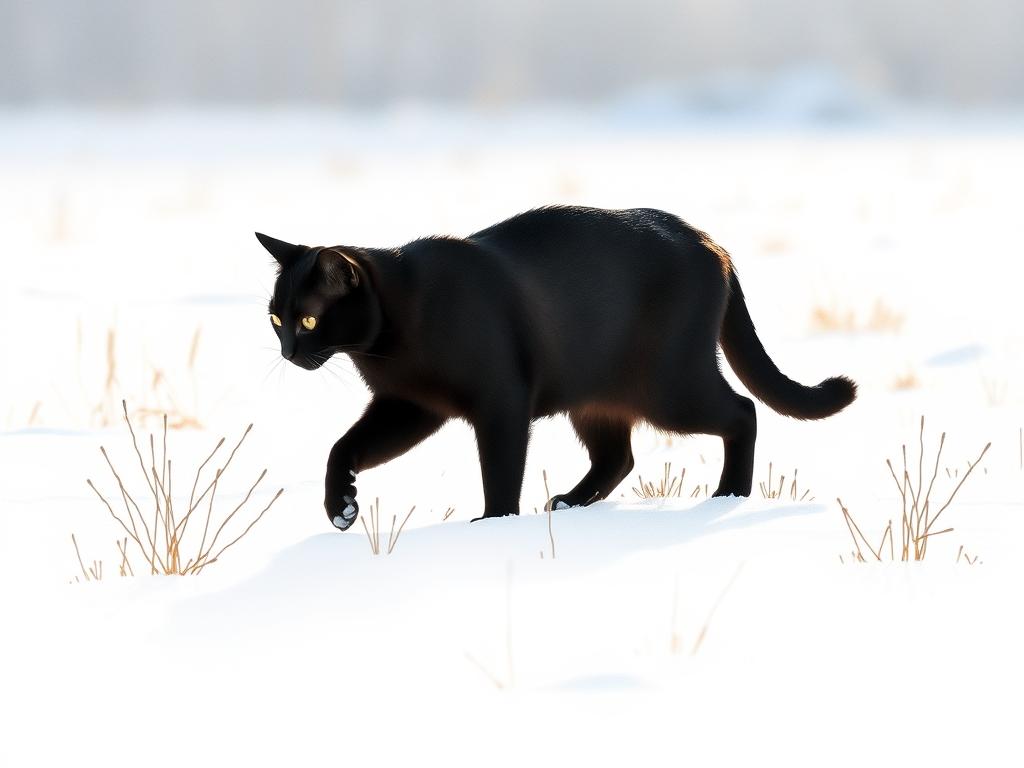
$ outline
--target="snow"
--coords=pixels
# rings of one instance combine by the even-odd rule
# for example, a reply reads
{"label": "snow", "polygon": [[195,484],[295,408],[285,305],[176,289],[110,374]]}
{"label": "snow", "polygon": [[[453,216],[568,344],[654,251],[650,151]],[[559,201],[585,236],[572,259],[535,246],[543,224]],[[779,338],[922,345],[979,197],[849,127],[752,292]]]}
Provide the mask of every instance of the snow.
{"label": "snow", "polygon": [[[427,759],[450,764],[704,764],[1016,763],[1024,629],[1020,611],[1024,407],[1018,191],[1024,141],[1010,129],[740,131],[597,124],[587,116],[551,113],[538,122],[408,113],[372,116],[278,110],[267,114],[6,113],[0,120],[0,207],[5,213],[0,349],[5,365],[0,429],[1,765],[255,763],[392,765]],[[252,231],[312,243],[396,244],[424,233],[464,233],[547,201],[666,208],[706,230],[733,254],[762,340],[785,373],[809,384],[842,372],[859,381],[860,398],[848,411],[824,422],[800,424],[760,407],[756,483],[786,474],[784,499],[707,499],[693,488],[715,487],[722,459],[718,440],[635,433],[636,470],[607,502],[544,513],[547,495],[569,490],[586,470],[586,457],[563,418],[539,422],[533,431],[520,517],[469,523],[483,509],[475,444],[467,426],[453,423],[414,451],[357,479],[362,518],[379,498],[381,553],[374,556],[361,524],[335,531],[322,508],[323,471],[329,448],[365,405],[367,393],[344,359],[314,374],[280,364],[264,306],[274,273]],[[259,510],[280,486],[286,492],[248,536],[197,577],[118,577],[117,526],[84,482],[117,493],[99,446],[137,487],[130,441],[116,414],[122,396],[132,409],[176,406],[203,426],[169,433],[178,487],[222,435],[231,446],[250,421],[256,423],[217,494],[221,504],[237,503],[264,466],[269,472],[250,503]],[[947,432],[935,495],[941,502],[987,441],[993,446],[944,515],[955,531],[935,538],[924,563],[856,564],[837,496],[875,543],[900,502],[884,460],[901,467],[904,442],[915,460],[920,415],[925,414],[926,459]],[[665,461],[686,474],[682,498],[641,500],[631,488],[661,477]],[[84,583],[69,536],[73,532],[86,562],[103,559],[103,581]],[[815,307],[853,320],[834,331],[812,322]],[[115,384],[106,389],[108,330],[114,329]],[[416,505],[390,555],[389,532]],[[194,366],[187,364],[196,328],[201,328]],[[795,467],[801,496],[787,495]],[[897,320],[873,319],[879,303]]]}

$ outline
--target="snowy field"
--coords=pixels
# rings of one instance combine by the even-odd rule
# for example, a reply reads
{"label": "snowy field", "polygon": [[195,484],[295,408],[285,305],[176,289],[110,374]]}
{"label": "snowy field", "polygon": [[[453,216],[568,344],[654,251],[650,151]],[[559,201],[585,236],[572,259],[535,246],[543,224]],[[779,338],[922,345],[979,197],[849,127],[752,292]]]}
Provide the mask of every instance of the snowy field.
{"label": "snowy field", "polygon": [[[0,117],[0,208],[3,212],[0,435],[0,765],[411,764],[563,765],[916,764],[1019,765],[1024,628],[1020,605],[1024,527],[1024,323],[1020,181],[1024,165],[1024,135],[997,125],[846,130],[636,127],[563,114],[506,120],[409,113],[358,119],[323,113],[5,114]],[[569,490],[586,469],[586,456],[562,418],[536,424],[519,517],[469,524],[483,509],[475,445],[469,428],[454,423],[410,453],[358,479],[363,516],[379,497],[383,536],[416,505],[392,553],[374,556],[362,525],[335,532],[322,509],[326,452],[364,407],[368,393],[344,358],[314,374],[281,364],[265,308],[274,273],[252,231],[309,244],[395,245],[427,233],[466,234],[529,207],[552,202],[665,208],[707,232],[732,253],[764,345],[786,374],[807,383],[846,373],[860,384],[860,397],[844,414],[819,423],[799,423],[760,407],[755,487],[784,475],[781,498],[707,499],[722,466],[719,440],[635,433],[636,470],[605,503],[545,515],[545,474],[552,493]],[[218,506],[231,511],[263,468],[269,471],[245,508],[246,523],[283,487],[284,493],[246,537],[197,577],[148,576],[145,559],[129,547],[135,577],[119,577],[121,528],[86,484],[122,503],[100,445],[140,500],[148,493],[119,410],[124,398],[144,448],[168,412],[177,504],[187,503],[193,472],[222,435],[230,447],[250,422],[255,424],[217,491]],[[904,443],[913,483],[935,479],[931,504],[942,504],[989,441],[992,445],[947,509],[922,563],[876,562],[864,542],[860,562],[837,496],[876,550],[891,519],[899,560],[901,500],[886,459],[902,474]],[[666,462],[685,476],[680,497],[640,499],[638,474],[658,485]],[[926,416],[922,470],[918,468],[919,418]]]}

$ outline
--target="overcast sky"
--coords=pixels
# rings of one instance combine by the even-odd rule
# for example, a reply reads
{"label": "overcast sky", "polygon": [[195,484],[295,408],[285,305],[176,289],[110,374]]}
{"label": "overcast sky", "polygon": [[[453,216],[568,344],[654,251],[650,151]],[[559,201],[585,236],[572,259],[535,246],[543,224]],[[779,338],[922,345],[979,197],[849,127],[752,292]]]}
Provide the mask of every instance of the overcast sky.
{"label": "overcast sky", "polygon": [[1021,104],[1024,100],[1024,56],[1019,38],[1024,29],[1024,4],[1018,0],[791,0],[630,0],[626,2],[517,0],[0,0],[0,101],[10,103],[69,102],[77,103],[284,102],[362,105],[412,100],[491,104],[549,101],[569,103],[617,98],[646,87],[686,86],[770,77],[793,71],[816,71],[861,93],[951,105]]}

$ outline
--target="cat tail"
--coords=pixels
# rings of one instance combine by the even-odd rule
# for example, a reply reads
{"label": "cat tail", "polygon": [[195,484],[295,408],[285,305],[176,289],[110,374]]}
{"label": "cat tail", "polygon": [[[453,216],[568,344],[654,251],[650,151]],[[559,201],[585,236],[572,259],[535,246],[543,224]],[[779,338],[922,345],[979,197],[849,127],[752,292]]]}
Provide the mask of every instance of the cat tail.
{"label": "cat tail", "polygon": [[794,381],[783,374],[769,357],[757,335],[746,305],[741,287],[734,271],[730,269],[728,302],[720,333],[720,344],[731,367],[743,384],[761,401],[780,414],[804,420],[820,419],[833,415],[848,406],[856,397],[857,386],[851,379],[841,376],[826,379],[815,386],[807,386]]}

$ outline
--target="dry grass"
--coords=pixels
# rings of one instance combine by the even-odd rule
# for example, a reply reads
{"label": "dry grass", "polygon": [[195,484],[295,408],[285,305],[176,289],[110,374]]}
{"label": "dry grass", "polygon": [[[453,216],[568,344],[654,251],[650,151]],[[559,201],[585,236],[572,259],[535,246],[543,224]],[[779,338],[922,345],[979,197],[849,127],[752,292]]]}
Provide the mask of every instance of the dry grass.
{"label": "dry grass", "polygon": [[791,246],[789,240],[782,236],[777,235],[765,237],[761,240],[761,250],[767,254],[779,254],[787,252]]}
{"label": "dry grass", "polygon": [[[116,332],[112,327],[107,330],[106,341],[106,371],[102,393],[99,401],[92,409],[91,418],[99,427],[106,427],[113,425],[116,420],[116,391],[118,387],[117,371]],[[79,329],[78,343],[80,348],[82,343],[80,326]]]}
{"label": "dry grass", "polygon": [[673,585],[672,606],[672,610],[670,628],[669,653],[674,655],[680,653],[682,646],[682,634],[678,627],[678,595],[679,591],[678,582],[678,575],[676,575]]}
{"label": "dry grass", "polygon": [[[174,365],[173,370],[182,373],[185,378],[168,376],[166,369],[150,363],[139,372],[127,372],[133,378],[141,373],[149,382],[142,395],[129,409],[133,419],[144,425],[156,421],[158,425],[166,415],[169,429],[202,428],[198,415],[198,380],[196,366],[202,330],[198,325],[192,335],[184,365]],[[121,388],[117,330],[112,326],[105,331],[102,383],[97,387],[84,379],[82,370],[84,339],[82,322],[80,317],[76,323],[75,356],[75,369],[80,400],[75,404],[84,414],[89,425],[102,428],[113,426],[120,420]],[[13,411],[8,414],[8,424],[31,426],[42,422],[43,401],[35,401],[26,420],[15,420]],[[188,391],[187,397],[180,394],[184,390]]]}
{"label": "dry grass", "polygon": [[374,556],[384,553],[389,555],[393,552],[405,525],[416,507],[412,507],[396,530],[397,517],[393,514],[390,529],[385,548],[380,527],[380,501],[378,497],[369,511],[370,522],[368,526],[365,516],[359,516],[371,547],[371,551]]}
{"label": "dry grass", "polygon": [[556,185],[556,198],[568,201],[580,200],[583,190],[583,185],[577,177],[571,173],[565,172],[558,179]]}
{"label": "dry grass", "polygon": [[[740,562],[730,579],[726,584],[712,605],[701,627],[697,633],[690,649],[690,656],[695,656],[703,644],[715,615],[721,604],[736,582],[746,562]],[[683,650],[683,634],[678,627],[678,576],[673,585],[672,610],[670,629],[669,653],[673,655],[681,654]]]}
{"label": "dry grass", "polygon": [[819,332],[853,332],[860,331],[897,333],[902,330],[905,317],[891,308],[881,299],[875,301],[871,311],[866,318],[860,319],[854,310],[835,306],[816,306],[812,309],[810,323],[812,330]]}
{"label": "dry grass", "polygon": [[798,484],[798,469],[794,469],[790,483],[786,486],[786,477],[783,473],[779,475],[777,482],[773,476],[773,465],[770,461],[768,476],[766,480],[759,483],[760,490],[763,498],[773,500],[787,498],[792,501],[814,501],[815,497],[810,495],[811,491],[803,488],[802,494]]}
{"label": "dry grass", "polygon": [[835,307],[824,307],[819,305],[812,308],[810,323],[812,330],[819,332],[851,332],[857,329],[855,315],[852,310],[841,310]]}
{"label": "dry grass", "polygon": [[[947,466],[943,468],[948,479],[958,479],[961,475],[961,468],[957,466]],[[972,463],[968,460],[967,460],[963,469],[964,472],[969,472],[972,468]],[[988,468],[986,467],[981,469],[984,474],[988,474]]]}
{"label": "dry grass", "polygon": [[[93,560],[91,566],[85,567],[75,535],[72,532],[71,538],[75,551],[76,556],[82,575],[82,579],[87,582],[92,581],[99,581],[103,579],[102,565],[102,561]],[[75,581],[79,583],[79,578],[75,575]]]}
{"label": "dry grass", "polygon": [[904,322],[904,316],[888,306],[881,300],[877,300],[873,306],[871,313],[866,323],[866,329],[873,332],[888,332],[897,333],[902,330]]}
{"label": "dry grass", "polygon": [[914,371],[909,371],[904,374],[898,376],[890,383],[890,390],[895,391],[906,391],[916,389],[920,387],[921,383]]}
{"label": "dry grass", "polygon": [[[645,500],[661,498],[682,498],[684,494],[684,484],[686,472],[685,466],[677,477],[672,471],[671,462],[664,462],[662,475],[657,482],[651,481],[644,481],[642,475],[638,474],[638,485],[631,488],[637,497]],[[709,497],[709,485],[697,483],[691,492],[685,495],[691,498]],[[701,463],[706,464],[705,457],[701,455]]]}
{"label": "dry grass", "polygon": [[[92,581],[99,581],[103,579],[103,560],[93,560],[91,566],[86,566],[83,561],[76,537],[72,532],[71,538],[82,577],[74,576],[74,582],[79,583],[83,580],[87,582]],[[128,559],[127,550],[128,546],[128,537],[114,541],[120,555],[119,576],[135,576]]]}
{"label": "dry grass", "polygon": [[119,572],[122,577],[135,575],[129,561],[127,552],[128,548],[128,537],[116,541],[117,546],[121,557],[119,568]]}
{"label": "dry grass", "polygon": [[[269,502],[234,538],[218,547],[228,526],[246,506],[251,496],[267,473],[265,468],[251,485],[242,500],[225,515],[216,514],[215,501],[224,475],[252,427],[248,426],[224,462],[214,473],[212,480],[203,478],[204,469],[214,458],[225,441],[223,437],[196,470],[188,503],[184,510],[175,509],[173,484],[174,466],[168,452],[168,419],[164,417],[159,461],[155,435],[149,434],[148,463],[139,447],[126,404],[122,400],[122,414],[129,431],[138,466],[146,484],[139,505],[103,446],[100,450],[115,481],[124,506],[124,513],[120,514],[90,479],[87,483],[126,534],[123,547],[119,545],[122,555],[122,568],[131,569],[127,554],[131,541],[149,567],[151,574],[194,575],[216,562],[251,530],[284,492],[280,488]],[[187,539],[192,518],[203,520],[202,506],[205,499],[206,512],[200,536],[195,526]],[[201,478],[206,488],[197,495]]]}
{"label": "dry grass", "polygon": [[865,549],[875,561],[882,561],[888,551],[888,560],[903,562],[925,560],[931,537],[954,531],[952,527],[938,529],[936,525],[943,513],[949,508],[962,486],[980,463],[992,444],[987,443],[976,459],[968,463],[967,468],[943,503],[933,502],[932,497],[939,471],[946,435],[942,433],[935,453],[934,462],[930,459],[926,463],[933,466],[930,481],[925,473],[925,420],[922,416],[918,441],[919,453],[916,462],[908,456],[906,443],[902,446],[903,466],[901,474],[897,474],[890,459],[885,462],[900,494],[899,527],[901,539],[898,554],[894,538],[893,519],[889,520],[876,546],[871,544],[841,499],[836,498],[855,547],[851,554],[855,561],[866,562]]}
{"label": "dry grass", "polygon": [[1008,381],[1002,377],[987,376],[983,375],[981,381],[985,399],[985,403],[990,407],[998,407],[1003,406],[1006,402],[1009,389]]}
{"label": "dry grass", "polygon": [[42,412],[43,404],[41,400],[36,400],[28,411],[27,417],[23,407],[12,405],[8,408],[5,420],[5,425],[7,429],[29,427],[33,427],[42,422]]}
{"label": "dry grass", "polygon": [[671,462],[665,462],[662,476],[656,484],[652,481],[644,481],[642,476],[638,474],[638,481],[639,485],[632,488],[633,492],[641,499],[666,498],[682,498],[686,470],[685,466],[677,478],[672,472]]}
{"label": "dry grass", "polygon": [[[683,498],[686,467],[676,476],[672,471],[671,462],[664,462],[662,475],[657,482],[651,481],[644,481],[642,475],[638,474],[638,485],[631,488],[637,497],[645,500],[661,498]],[[697,483],[691,492],[686,495],[690,498],[709,497],[709,485]],[[701,459],[702,464],[706,463],[702,454]]]}
{"label": "dry grass", "polygon": [[[180,394],[180,384],[176,386],[163,368],[149,364],[147,375],[150,384],[140,404],[132,408],[131,416],[145,424],[155,419],[159,421],[166,418],[169,429],[202,428],[198,415],[198,388],[196,365],[202,333],[201,327],[197,327],[193,333],[184,367],[177,367],[187,375],[189,394],[187,398]],[[117,392],[120,388],[118,373],[117,332],[113,327],[107,329],[104,381],[99,401],[91,408],[90,422],[99,427],[111,427],[120,417]],[[79,325],[78,337],[79,357],[82,343],[81,330]]]}
{"label": "dry grass", "polygon": [[201,326],[197,326],[191,340],[185,368],[188,380],[189,397],[185,398],[172,383],[170,379],[162,368],[150,365],[151,373],[150,394],[155,402],[151,405],[140,405],[135,412],[135,416],[143,419],[169,415],[170,419],[169,427],[173,429],[193,428],[198,429],[202,427],[198,417],[198,388],[196,372],[196,364],[201,336]]}
{"label": "dry grass", "polygon": [[515,670],[513,656],[511,594],[513,567],[510,561],[506,567],[506,579],[505,630],[504,637],[506,670],[504,675],[493,672],[473,655],[466,651],[465,656],[498,690],[505,690],[515,687]]}
{"label": "dry grass", "polygon": [[745,564],[742,561],[737,567],[729,581],[725,586],[712,606],[697,636],[691,649],[690,656],[696,655],[703,643],[707,634],[715,614],[723,601],[736,582]]}
{"label": "dry grass", "polygon": [[[547,516],[547,520],[548,534],[550,546],[550,558],[555,560],[556,556],[555,542],[553,534],[552,521],[552,512],[551,505],[546,503],[545,505]],[[547,499],[551,498],[550,494],[546,468],[542,472],[543,480]],[[543,550],[541,550],[541,558],[544,558]]]}
{"label": "dry grass", "polygon": [[963,562],[969,565],[974,565],[980,563],[978,555],[971,557],[965,550],[963,544],[959,548],[956,560],[956,564]]}

